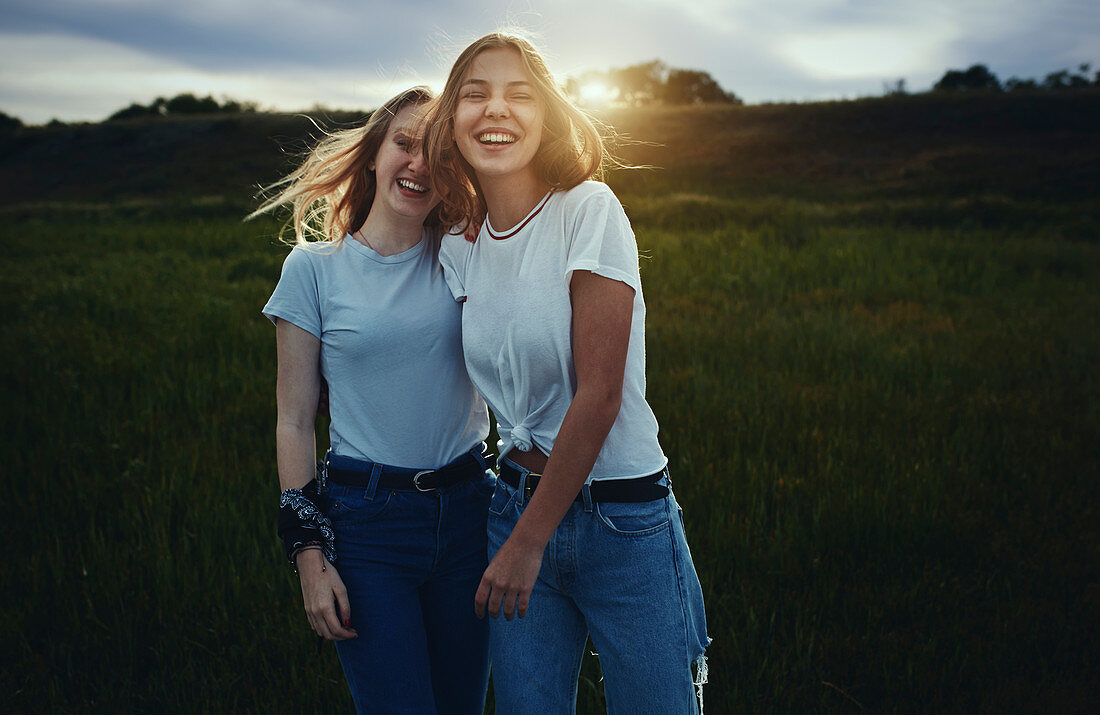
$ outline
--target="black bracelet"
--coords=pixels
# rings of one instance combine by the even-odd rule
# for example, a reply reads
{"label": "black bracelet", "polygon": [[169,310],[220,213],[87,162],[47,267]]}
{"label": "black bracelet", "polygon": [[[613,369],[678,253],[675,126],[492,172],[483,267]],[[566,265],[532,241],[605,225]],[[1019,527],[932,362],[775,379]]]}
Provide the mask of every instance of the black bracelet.
{"label": "black bracelet", "polygon": [[314,545],[320,546],[323,555],[331,563],[336,563],[335,536],[330,520],[324,515],[324,503],[322,495],[318,491],[318,484],[316,478],[300,489],[290,489],[283,491],[280,497],[280,507],[278,525],[278,533],[284,543],[287,559],[296,570],[295,557],[302,547]]}

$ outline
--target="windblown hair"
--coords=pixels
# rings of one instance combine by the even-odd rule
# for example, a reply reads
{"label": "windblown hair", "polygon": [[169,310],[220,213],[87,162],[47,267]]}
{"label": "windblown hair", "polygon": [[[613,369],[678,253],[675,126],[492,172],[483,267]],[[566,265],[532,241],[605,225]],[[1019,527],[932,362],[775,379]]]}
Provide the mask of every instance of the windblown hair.
{"label": "windblown hair", "polygon": [[433,187],[441,195],[440,212],[445,225],[459,227],[478,226],[484,221],[487,210],[475,172],[459,151],[454,139],[454,119],[464,78],[477,56],[485,49],[507,48],[517,51],[546,109],[541,143],[534,159],[541,178],[557,190],[569,189],[590,178],[602,178],[605,159],[609,159],[600,130],[608,129],[572,103],[553,78],[542,56],[530,41],[520,35],[507,32],[493,32],[477,40],[463,50],[452,67],[444,89],[429,109],[423,148]]}
{"label": "windblown hair", "polygon": [[[393,97],[372,113],[368,121],[361,127],[329,132],[317,143],[297,169],[263,190],[264,194],[273,195],[247,218],[252,218],[285,205],[292,207],[292,214],[283,230],[284,237],[289,227],[293,227],[294,240],[284,239],[289,244],[303,244],[315,241],[340,242],[345,235],[358,229],[366,220],[375,196],[376,178],[369,165],[375,158],[386,136],[393,118],[406,106],[426,104],[433,99],[432,90],[419,85]],[[436,207],[427,218],[424,225],[435,228],[441,228],[440,212]]]}

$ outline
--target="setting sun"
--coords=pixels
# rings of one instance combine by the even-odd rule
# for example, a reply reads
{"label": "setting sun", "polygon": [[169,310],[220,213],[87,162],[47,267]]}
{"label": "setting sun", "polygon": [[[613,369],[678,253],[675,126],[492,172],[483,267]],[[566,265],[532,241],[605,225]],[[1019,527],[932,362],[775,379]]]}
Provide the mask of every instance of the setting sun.
{"label": "setting sun", "polygon": [[585,83],[580,89],[580,99],[586,104],[605,104],[611,102],[614,97],[614,90],[604,83],[597,81]]}

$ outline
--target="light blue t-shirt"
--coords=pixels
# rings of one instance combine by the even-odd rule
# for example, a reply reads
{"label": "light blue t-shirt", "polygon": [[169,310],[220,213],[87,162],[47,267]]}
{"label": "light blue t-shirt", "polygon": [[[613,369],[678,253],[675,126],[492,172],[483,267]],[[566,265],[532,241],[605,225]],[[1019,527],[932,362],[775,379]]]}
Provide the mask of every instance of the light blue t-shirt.
{"label": "light blue t-shirt", "polygon": [[486,439],[489,427],[486,406],[473,387],[465,368],[461,340],[461,306],[455,303],[439,268],[437,242],[426,232],[418,245],[393,256],[382,256],[348,235],[339,244],[321,243],[294,246],[284,262],[281,278],[263,312],[270,320],[284,319],[320,338],[320,372],[329,384],[330,448],[339,455],[410,468],[439,468]]}

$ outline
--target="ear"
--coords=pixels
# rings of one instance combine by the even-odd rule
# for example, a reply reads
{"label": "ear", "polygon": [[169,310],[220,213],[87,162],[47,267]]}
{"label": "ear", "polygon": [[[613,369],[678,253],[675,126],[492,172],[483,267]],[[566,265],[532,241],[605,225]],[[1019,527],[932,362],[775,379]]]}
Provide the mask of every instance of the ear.
{"label": "ear", "polygon": [[376,167],[375,161],[371,160],[370,162],[369,160],[367,167],[370,172],[374,172]]}

